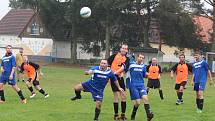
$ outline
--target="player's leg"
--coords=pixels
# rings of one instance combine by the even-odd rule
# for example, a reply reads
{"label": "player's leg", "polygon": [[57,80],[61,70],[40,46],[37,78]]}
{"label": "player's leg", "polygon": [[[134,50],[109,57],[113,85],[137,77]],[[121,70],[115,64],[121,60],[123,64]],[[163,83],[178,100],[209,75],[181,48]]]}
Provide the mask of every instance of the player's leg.
{"label": "player's leg", "polygon": [[[113,104],[114,110],[114,120],[119,120],[120,117],[119,116],[118,112],[119,104],[119,100],[120,94],[118,90],[118,89],[115,84],[111,82],[110,85],[111,83],[111,88],[113,92],[114,100]],[[116,76],[118,80],[119,83],[119,78],[120,77]]]}
{"label": "player's leg", "polygon": [[181,85],[179,84],[175,84],[175,88],[177,96],[178,100],[177,98],[176,105],[180,105],[181,103],[179,90]]}
{"label": "player's leg", "polygon": [[197,96],[196,100],[197,108],[197,113],[202,113],[204,101],[204,96],[203,96],[206,83],[195,83],[194,88],[194,89],[196,92],[196,98]]}
{"label": "player's leg", "polygon": [[83,86],[82,86],[84,83],[83,84],[79,84],[74,87],[75,95],[75,97],[72,97],[71,100],[72,100],[75,101],[73,100],[81,99],[81,91],[84,90]]}
{"label": "player's leg", "polygon": [[36,96],[36,94],[33,89],[32,84],[32,78],[29,78],[26,82],[25,81],[26,85],[31,93],[30,99],[31,98],[32,98]]}
{"label": "player's leg", "polygon": [[21,90],[17,85],[18,84],[11,84],[12,88],[16,91],[20,98],[22,102],[22,103],[26,104],[27,102],[27,101],[24,96]]}
{"label": "player's leg", "polygon": [[156,80],[154,87],[155,88],[157,88],[159,92],[160,99],[163,100],[164,99],[163,92],[160,85],[160,80]]}
{"label": "player's leg", "polygon": [[131,120],[135,120],[136,114],[137,111],[141,102],[141,100],[139,99],[135,99],[137,100],[133,100],[133,104],[134,104],[131,116]]}
{"label": "player's leg", "polygon": [[0,103],[4,103],[5,102],[4,89],[4,83],[1,82],[0,85]]}
{"label": "player's leg", "polygon": [[[126,95],[122,93],[120,93],[121,101],[121,115],[120,119],[125,120],[127,119],[125,115],[126,109]],[[124,78],[122,77],[120,77],[120,79],[119,83],[120,87],[124,89],[125,91],[125,85]],[[118,90],[118,92],[119,92],[119,91]]]}
{"label": "player's leg", "polygon": [[147,88],[147,95],[149,92],[150,88],[153,88],[152,80],[148,79]]}
{"label": "player's leg", "polygon": [[40,85],[39,81],[35,80],[33,82],[34,87],[42,94],[46,97],[44,98],[48,98],[49,96],[49,94],[44,91],[45,90],[41,88]]}
{"label": "player's leg", "polygon": [[154,116],[150,109],[150,106],[147,95],[143,95],[142,97],[143,103],[144,101],[144,106],[146,113],[147,117],[147,121],[151,121],[151,120]]}
{"label": "player's leg", "polygon": [[96,101],[96,105],[95,112],[94,121],[98,121],[98,117],[99,117],[101,111],[102,101]]}

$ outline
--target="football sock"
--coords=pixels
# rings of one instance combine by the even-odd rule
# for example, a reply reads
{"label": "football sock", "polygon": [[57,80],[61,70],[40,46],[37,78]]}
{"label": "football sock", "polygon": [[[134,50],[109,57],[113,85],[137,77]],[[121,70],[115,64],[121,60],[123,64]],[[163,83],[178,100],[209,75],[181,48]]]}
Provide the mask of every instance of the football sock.
{"label": "football sock", "polygon": [[204,99],[199,99],[199,109],[202,110],[203,110]]}
{"label": "football sock", "polygon": [[136,107],[136,106],[133,107],[132,116],[135,117],[137,111],[139,106]]}
{"label": "football sock", "polygon": [[34,93],[32,86],[27,88],[30,90],[29,91],[32,93]]}
{"label": "football sock", "polygon": [[114,113],[117,114],[118,114],[118,102],[115,102],[113,103],[114,107]]}
{"label": "football sock", "polygon": [[4,92],[4,90],[0,90],[0,97],[2,101],[5,101]]}
{"label": "football sock", "polygon": [[42,89],[40,89],[39,92],[44,95],[45,95],[45,91]]}
{"label": "football sock", "polygon": [[163,100],[164,99],[163,95],[163,91],[161,90],[159,90],[159,94],[161,99]]}
{"label": "football sock", "polygon": [[81,91],[77,91],[75,90],[76,97],[81,97]]}
{"label": "football sock", "polygon": [[101,110],[97,108],[95,108],[95,115],[94,120],[97,120],[99,116]]}
{"label": "football sock", "polygon": [[125,114],[126,110],[126,102],[123,102],[122,100],[121,104],[122,114]]}
{"label": "football sock", "polygon": [[144,104],[145,110],[147,115],[149,115],[151,113],[150,110],[150,105],[148,104]]}
{"label": "football sock", "polygon": [[21,90],[17,92],[21,100],[24,100],[25,99],[23,95]]}

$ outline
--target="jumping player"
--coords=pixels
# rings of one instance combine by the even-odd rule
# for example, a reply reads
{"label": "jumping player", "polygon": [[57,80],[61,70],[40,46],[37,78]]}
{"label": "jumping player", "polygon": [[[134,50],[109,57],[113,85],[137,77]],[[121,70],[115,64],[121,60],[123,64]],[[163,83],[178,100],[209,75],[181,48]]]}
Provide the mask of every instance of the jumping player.
{"label": "jumping player", "polygon": [[112,70],[108,69],[108,65],[107,60],[101,60],[100,65],[101,66],[95,66],[93,67],[89,70],[84,73],[87,75],[91,75],[92,73],[92,78],[89,80],[80,84],[76,85],[74,89],[75,91],[76,96],[70,99],[73,100],[81,99],[81,91],[90,92],[92,95],[92,97],[96,103],[95,114],[94,121],[98,121],[98,119],[101,109],[103,97],[103,93],[104,89],[107,84],[109,80],[110,79],[112,83],[114,83],[119,91],[123,94],[124,94],[124,90],[120,87],[116,78]]}

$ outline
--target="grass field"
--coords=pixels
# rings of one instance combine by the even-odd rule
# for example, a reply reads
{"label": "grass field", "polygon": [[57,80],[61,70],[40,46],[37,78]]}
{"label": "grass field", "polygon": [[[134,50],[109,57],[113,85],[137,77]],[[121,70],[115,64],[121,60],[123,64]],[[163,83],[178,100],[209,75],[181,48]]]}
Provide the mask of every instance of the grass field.
{"label": "grass field", "polygon": [[[83,99],[75,102],[70,101],[70,97],[74,94],[73,89],[74,85],[89,78],[89,76],[83,75],[83,69],[77,68],[49,67],[45,67],[43,70],[45,76],[41,81],[41,85],[50,95],[49,99],[45,99],[41,94],[37,93],[37,96],[33,99],[29,99],[30,94],[23,82],[19,82],[18,85],[22,88],[24,93],[28,99],[28,104],[21,104],[17,95],[9,86],[5,87],[6,104],[0,104],[0,121],[92,121],[94,115],[94,111],[95,105],[91,98],[91,94],[87,93],[82,93]],[[176,96],[174,89],[174,80],[169,79],[168,74],[163,74],[162,81],[161,83],[164,91],[165,100],[161,101],[158,94],[158,90],[152,90],[149,95],[150,102],[151,108],[155,115],[154,121],[215,121],[215,86],[211,86],[207,85],[207,88],[205,92],[205,100],[204,111],[201,115],[196,113],[195,97],[195,93],[192,89],[191,85],[188,83],[184,96],[184,104],[179,106],[175,106]],[[100,121],[112,121],[113,113],[113,108],[112,103],[113,97],[112,93],[109,84],[105,90],[104,101],[100,117]],[[146,121],[145,112],[142,104],[138,111],[136,121]],[[132,108],[132,103],[128,97],[127,102],[127,110],[126,115],[130,120],[130,116]]]}

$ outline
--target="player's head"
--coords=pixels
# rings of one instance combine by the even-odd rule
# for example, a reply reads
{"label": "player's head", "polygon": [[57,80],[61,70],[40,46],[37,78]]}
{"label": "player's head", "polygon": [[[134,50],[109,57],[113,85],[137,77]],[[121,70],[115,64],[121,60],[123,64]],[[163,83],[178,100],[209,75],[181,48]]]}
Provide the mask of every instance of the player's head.
{"label": "player's head", "polygon": [[122,55],[126,55],[128,51],[128,45],[126,44],[122,44],[121,49],[120,47],[120,52]]}
{"label": "player's head", "polygon": [[24,62],[27,62],[28,61],[28,57],[26,55],[24,56],[23,57]]}
{"label": "player's head", "polygon": [[179,57],[180,62],[185,62],[185,55],[184,54],[180,54]]}
{"label": "player's head", "polygon": [[151,64],[153,65],[156,65],[157,63],[157,58],[153,57],[151,60]]}
{"label": "player's head", "polygon": [[24,49],[23,48],[19,48],[19,52],[22,54]]}
{"label": "player's head", "polygon": [[198,51],[197,50],[194,54],[194,57],[197,61],[200,60],[201,56],[201,53]]}
{"label": "player's head", "polygon": [[106,70],[108,66],[108,63],[106,59],[102,59],[100,62],[100,66],[101,70]]}
{"label": "player's head", "polygon": [[7,45],[6,48],[6,53],[7,55],[12,53],[12,46],[11,45]]}
{"label": "player's head", "polygon": [[144,58],[144,55],[142,54],[138,54],[137,57],[137,63],[139,63],[139,64],[143,62]]}

